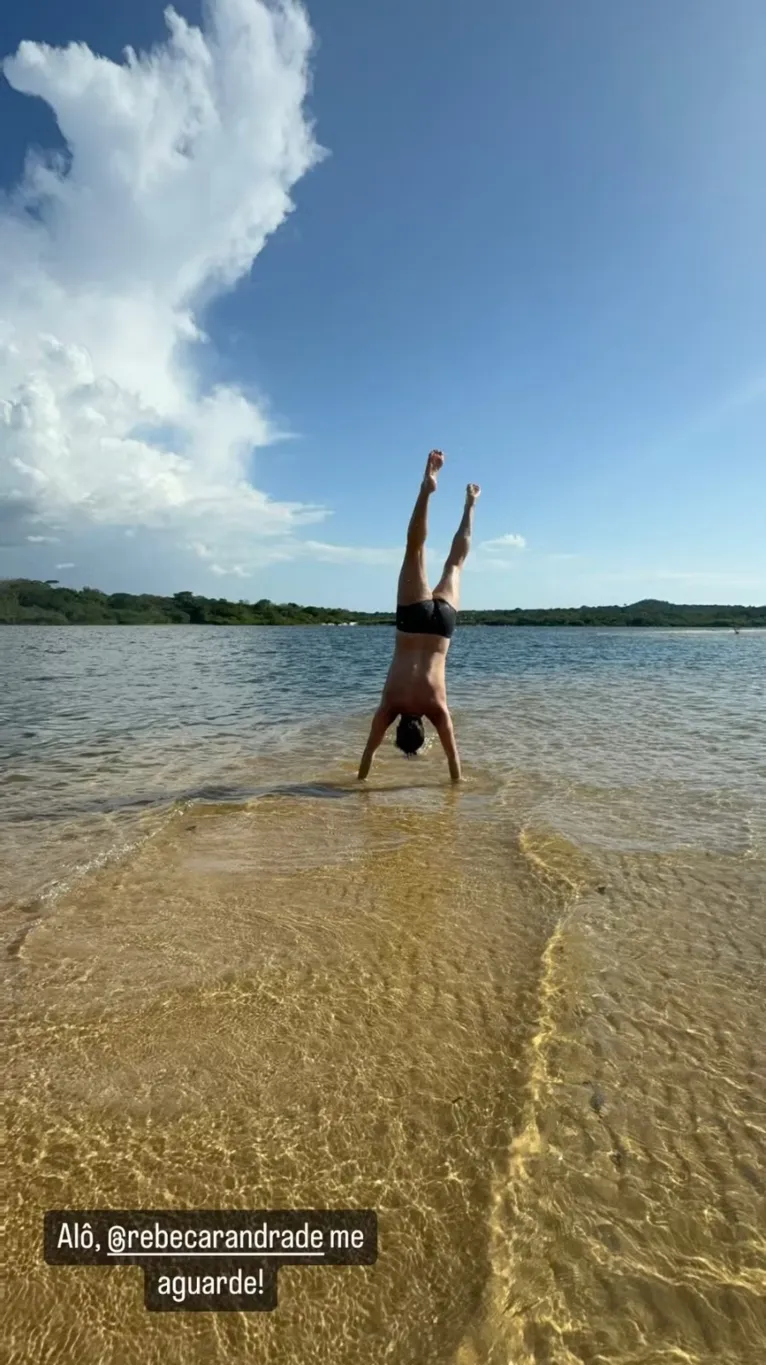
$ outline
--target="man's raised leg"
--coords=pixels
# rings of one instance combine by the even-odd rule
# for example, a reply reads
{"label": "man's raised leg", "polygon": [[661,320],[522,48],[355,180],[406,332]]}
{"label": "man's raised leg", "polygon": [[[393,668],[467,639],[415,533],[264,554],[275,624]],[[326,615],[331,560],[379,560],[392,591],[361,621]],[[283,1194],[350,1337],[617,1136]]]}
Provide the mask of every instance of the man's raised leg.
{"label": "man's raised leg", "polygon": [[408,526],[406,549],[397,589],[397,604],[407,604],[424,600],[431,596],[427,577],[425,547],[427,532],[427,511],[429,498],[436,488],[438,473],[444,463],[444,455],[435,449],[429,454],[425,473]]}
{"label": "man's raised leg", "polygon": [[480,494],[480,487],[476,484],[468,484],[466,492],[466,500],[461,521],[453,539],[440,581],[432,594],[449,602],[457,609],[459,604],[460,584],[460,571],[469,553],[473,521],[474,506]]}
{"label": "man's raised leg", "polygon": [[429,453],[425,472],[408,527],[407,536],[407,542],[408,548],[420,548],[425,544],[427,533],[427,509],[430,496],[437,488],[437,475],[444,462],[444,456],[440,451],[434,450]]}
{"label": "man's raised leg", "polygon": [[466,494],[466,500],[461,521],[453,539],[447,563],[461,567],[468,555],[470,547],[470,541],[473,525],[474,506],[480,492],[478,485],[474,484],[468,484]]}

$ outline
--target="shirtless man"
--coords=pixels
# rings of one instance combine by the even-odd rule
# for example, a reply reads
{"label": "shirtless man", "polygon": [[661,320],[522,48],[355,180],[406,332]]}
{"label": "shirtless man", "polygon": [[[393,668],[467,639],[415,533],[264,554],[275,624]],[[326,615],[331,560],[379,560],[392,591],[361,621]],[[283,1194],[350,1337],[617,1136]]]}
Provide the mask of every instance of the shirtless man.
{"label": "shirtless man", "polygon": [[436,449],[429,454],[424,477],[408,527],[406,551],[398,583],[395,650],[378,709],[375,713],[357,778],[366,780],[375,752],[393,721],[400,716],[396,734],[396,747],[412,758],[425,742],[424,716],[434,725],[447,756],[451,778],[456,782],[461,780],[460,762],[446,696],[445,665],[451,637],[455,630],[459,598],[460,571],[469,551],[474,505],[481,492],[477,484],[468,484],[464,512],[438,584],[432,592],[427,580],[425,551],[428,500],[437,487],[437,475],[444,462],[444,455]]}

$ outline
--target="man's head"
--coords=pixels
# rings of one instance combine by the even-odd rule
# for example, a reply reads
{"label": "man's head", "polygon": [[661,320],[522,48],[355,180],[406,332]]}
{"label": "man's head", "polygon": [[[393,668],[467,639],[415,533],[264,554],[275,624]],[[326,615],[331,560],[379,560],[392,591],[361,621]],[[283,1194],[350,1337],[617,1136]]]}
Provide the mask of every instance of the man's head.
{"label": "man's head", "polygon": [[397,725],[395,744],[408,758],[412,758],[422,746],[425,740],[425,731],[422,717],[402,714]]}

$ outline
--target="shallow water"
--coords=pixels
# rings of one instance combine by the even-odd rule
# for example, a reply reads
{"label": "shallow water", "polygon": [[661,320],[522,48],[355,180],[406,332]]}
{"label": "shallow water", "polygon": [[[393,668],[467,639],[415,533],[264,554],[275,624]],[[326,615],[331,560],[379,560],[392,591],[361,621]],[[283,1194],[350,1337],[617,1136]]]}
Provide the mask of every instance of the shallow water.
{"label": "shallow water", "polygon": [[[12,1241],[19,1268],[3,1327],[13,1360],[42,1362],[391,1361],[397,1365],[759,1363],[766,1357],[766,1278],[764,924],[766,917],[766,633],[461,629],[453,641],[447,675],[467,784],[452,788],[438,744],[412,764],[384,745],[365,787],[354,776],[393,640],[389,629],[14,628],[2,632],[0,842],[9,1021]],[[279,1308],[274,1315],[145,1315],[140,1271],[45,1267],[40,1256],[41,1210],[58,1207],[202,1207],[376,1207],[380,1217],[380,1259],[374,1268],[281,1270]]]}

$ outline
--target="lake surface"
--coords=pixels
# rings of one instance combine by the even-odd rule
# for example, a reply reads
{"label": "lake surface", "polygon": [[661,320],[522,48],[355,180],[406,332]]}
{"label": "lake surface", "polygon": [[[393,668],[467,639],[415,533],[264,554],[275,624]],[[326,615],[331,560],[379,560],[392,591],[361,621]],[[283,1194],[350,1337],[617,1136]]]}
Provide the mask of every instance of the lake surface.
{"label": "lake surface", "polygon": [[[13,1361],[71,1362],[392,1362],[396,1365],[656,1365],[760,1365],[766,1355],[766,1005],[766,632],[459,628],[449,653],[448,688],[467,783],[452,787],[439,741],[410,763],[386,740],[364,785],[354,777],[394,642],[391,628],[14,628],[0,631],[0,886],[9,1023],[13,1248],[19,1270],[3,1324]],[[140,1271],[48,1268],[41,1263],[41,1211],[72,1207],[376,1207],[381,1254],[375,1268],[283,1268],[276,1314],[145,1314]]]}

